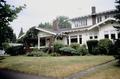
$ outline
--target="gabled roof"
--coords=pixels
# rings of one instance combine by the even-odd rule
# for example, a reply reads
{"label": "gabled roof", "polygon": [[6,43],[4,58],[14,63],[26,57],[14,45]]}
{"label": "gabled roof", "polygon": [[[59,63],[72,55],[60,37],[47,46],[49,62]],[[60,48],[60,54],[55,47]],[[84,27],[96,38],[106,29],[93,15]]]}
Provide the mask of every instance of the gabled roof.
{"label": "gabled roof", "polygon": [[36,27],[37,30],[48,33],[54,35],[56,35],[56,33],[48,30],[46,29]]}
{"label": "gabled roof", "polygon": [[109,21],[116,21],[116,19],[114,18],[108,18],[96,24],[91,27],[88,28],[88,30],[90,30],[96,27]]}
{"label": "gabled roof", "polygon": [[77,28],[72,29],[63,31],[60,33],[65,33],[76,32],[81,31],[90,30],[94,28],[99,26],[100,25],[105,23],[109,21],[116,21],[116,19],[114,18],[108,18],[94,25],[85,27]]}
{"label": "gabled roof", "polygon": [[111,13],[115,13],[115,9],[111,9],[113,10],[109,10],[97,13],[87,15],[78,17],[76,17],[68,20],[75,21],[73,20],[78,20],[82,18],[87,18],[92,16],[93,15],[99,15]]}

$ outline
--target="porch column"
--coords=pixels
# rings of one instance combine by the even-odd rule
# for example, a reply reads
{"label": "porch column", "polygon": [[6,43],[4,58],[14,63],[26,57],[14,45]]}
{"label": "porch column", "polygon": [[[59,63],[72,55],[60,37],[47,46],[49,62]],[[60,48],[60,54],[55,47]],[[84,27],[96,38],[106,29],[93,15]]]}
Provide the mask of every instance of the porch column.
{"label": "porch column", "polygon": [[69,35],[69,46],[71,43],[71,39]]}
{"label": "porch column", "polygon": [[77,35],[77,43],[80,44],[79,35]]}
{"label": "porch column", "polygon": [[40,38],[38,34],[38,49],[40,49]]}
{"label": "porch column", "polygon": [[115,38],[118,39],[118,32],[115,33]]}

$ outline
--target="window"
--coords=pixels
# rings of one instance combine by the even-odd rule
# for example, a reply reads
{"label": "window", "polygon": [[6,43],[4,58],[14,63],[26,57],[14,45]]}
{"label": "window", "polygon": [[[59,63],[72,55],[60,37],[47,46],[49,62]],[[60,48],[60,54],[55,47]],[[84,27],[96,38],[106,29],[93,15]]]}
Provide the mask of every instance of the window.
{"label": "window", "polygon": [[111,39],[116,39],[115,36],[115,34],[111,34]]}
{"label": "window", "polygon": [[87,26],[87,18],[84,18],[82,19],[77,20],[74,22],[75,26],[75,27],[86,26]]}
{"label": "window", "polygon": [[99,38],[97,37],[99,36],[94,36],[95,39]]}
{"label": "window", "polygon": [[69,37],[67,37],[67,45],[69,45]]}
{"label": "window", "polygon": [[105,38],[109,38],[109,35],[107,34],[104,35]]}
{"label": "window", "polygon": [[40,46],[45,46],[46,43],[45,38],[40,38]]}
{"label": "window", "polygon": [[118,33],[118,38],[120,38],[120,33]]}
{"label": "window", "polygon": [[91,37],[90,35],[90,39],[93,39],[92,35]]}
{"label": "window", "polygon": [[79,43],[82,44],[82,35],[79,35]]}
{"label": "window", "polygon": [[109,16],[110,15],[105,15],[105,19],[107,19]]}
{"label": "window", "polygon": [[101,22],[102,21],[102,17],[100,16],[98,17],[97,18],[97,23]]}
{"label": "window", "polygon": [[71,43],[77,43],[77,36],[71,36]]}

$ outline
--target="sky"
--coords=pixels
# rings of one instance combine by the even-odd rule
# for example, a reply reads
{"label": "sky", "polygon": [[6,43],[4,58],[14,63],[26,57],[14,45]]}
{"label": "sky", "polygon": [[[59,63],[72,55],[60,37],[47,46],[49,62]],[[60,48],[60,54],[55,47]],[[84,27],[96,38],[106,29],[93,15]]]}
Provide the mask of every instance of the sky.
{"label": "sky", "polygon": [[53,23],[52,22],[56,17],[61,16],[66,16],[70,18],[78,17],[81,16],[89,14],[91,14],[91,6],[95,6],[96,7],[96,11],[99,12],[105,11],[108,10],[115,9],[115,0],[6,0],[9,4],[13,5],[18,6],[26,4],[27,5],[25,9],[19,13],[17,19],[16,19],[12,22],[10,23],[12,28],[13,28],[15,34],[18,36],[19,33],[22,26],[24,32],[26,32],[29,28],[33,26],[38,26],[42,21],[42,23],[47,22]]}

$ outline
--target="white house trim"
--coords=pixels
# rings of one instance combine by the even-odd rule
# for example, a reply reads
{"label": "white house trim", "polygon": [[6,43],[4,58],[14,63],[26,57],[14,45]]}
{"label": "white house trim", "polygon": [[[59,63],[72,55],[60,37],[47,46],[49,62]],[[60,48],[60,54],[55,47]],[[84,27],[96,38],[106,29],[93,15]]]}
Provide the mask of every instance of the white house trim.
{"label": "white house trim", "polygon": [[116,21],[116,19],[114,18],[108,18],[98,23],[87,29],[88,30],[90,30],[98,26],[107,22],[108,21]]}
{"label": "white house trim", "polygon": [[48,33],[54,35],[56,35],[56,33],[50,31],[40,28],[35,28],[38,30]]}

